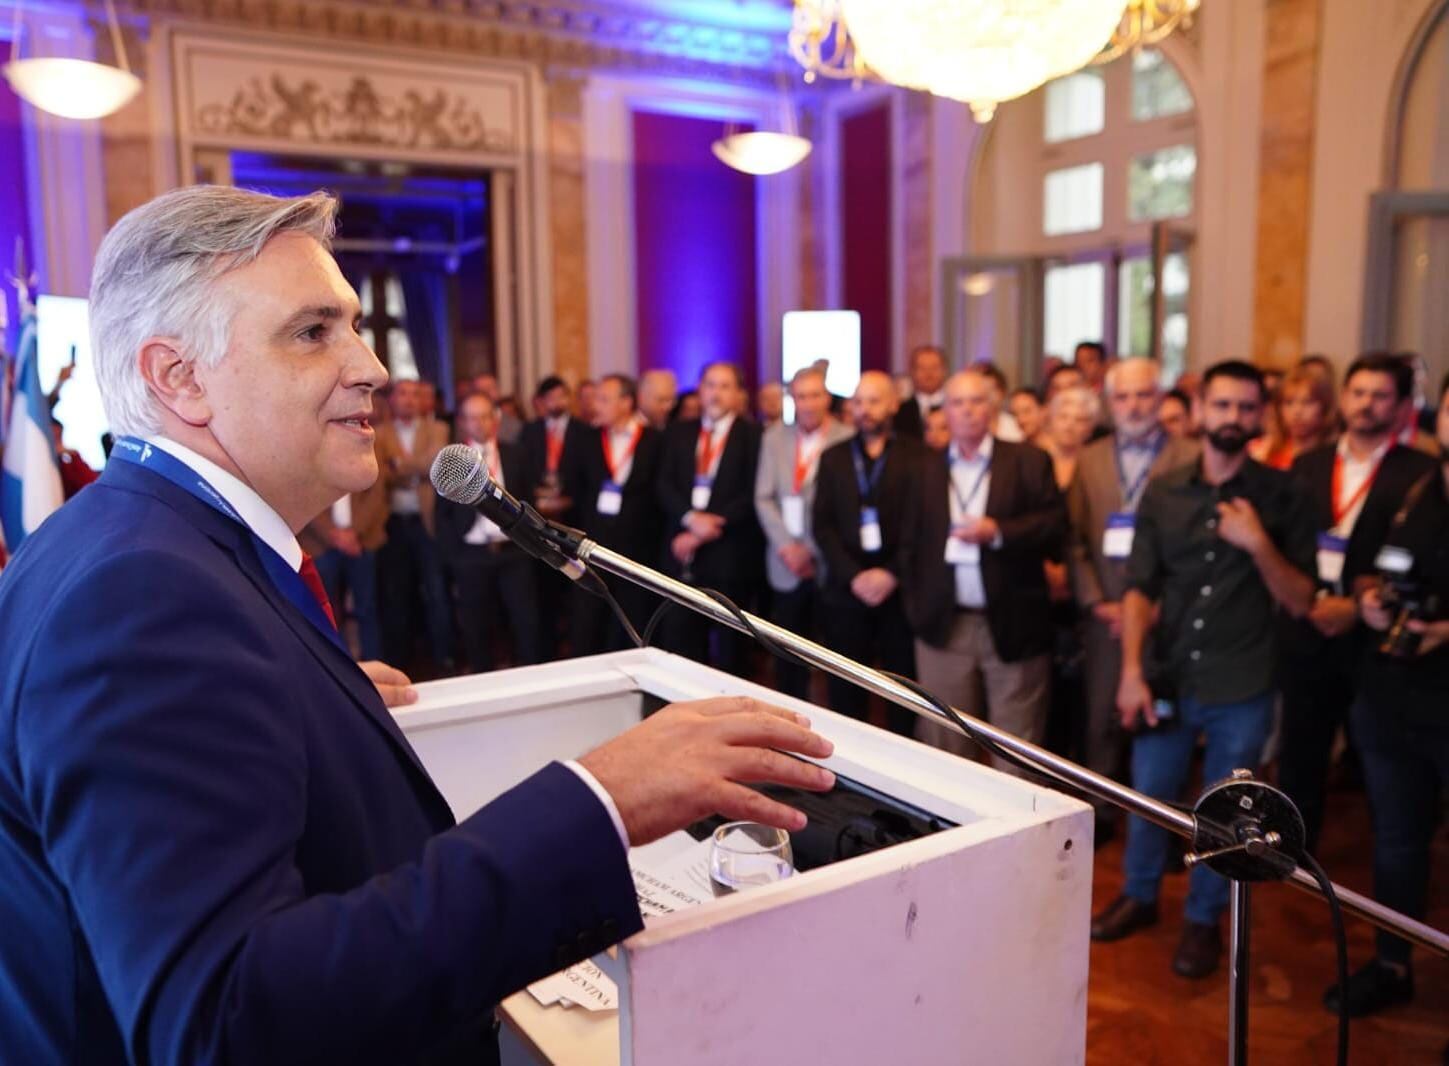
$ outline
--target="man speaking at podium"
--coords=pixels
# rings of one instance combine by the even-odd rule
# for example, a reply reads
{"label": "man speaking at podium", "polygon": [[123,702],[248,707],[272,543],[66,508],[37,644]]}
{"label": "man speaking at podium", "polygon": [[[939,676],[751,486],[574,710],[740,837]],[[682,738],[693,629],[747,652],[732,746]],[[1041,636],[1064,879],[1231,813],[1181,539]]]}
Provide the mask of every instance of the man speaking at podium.
{"label": "man speaking at podium", "polygon": [[378,476],[368,415],[386,373],[358,335],[359,303],[328,251],[336,205],[326,194],[284,200],[227,188],[193,187],[165,195],[125,216],[99,248],[91,295],[95,364],[118,446],[102,478],[30,536],[0,581],[0,1058],[19,1063],[480,1063],[496,1058],[491,1009],[501,997],[640,928],[626,850],[714,811],[797,829],[805,818],[744,787],[765,779],[822,790],[832,775],[782,752],[824,757],[831,747],[791,714],[730,699],[670,707],[574,763],[550,765],[458,825],[388,713],[378,687],[407,680],[372,664],[373,681],[348,656],[295,532],[344,493],[365,488]]}

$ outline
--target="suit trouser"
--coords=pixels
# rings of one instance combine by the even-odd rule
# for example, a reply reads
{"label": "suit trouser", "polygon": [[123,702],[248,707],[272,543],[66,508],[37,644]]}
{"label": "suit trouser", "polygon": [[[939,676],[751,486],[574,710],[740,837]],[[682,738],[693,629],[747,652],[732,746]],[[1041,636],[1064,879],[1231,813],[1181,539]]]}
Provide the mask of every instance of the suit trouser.
{"label": "suit trouser", "polygon": [[[1416,701],[1392,698],[1367,686],[1351,710],[1354,734],[1361,758],[1373,829],[1374,899],[1410,917],[1423,920],[1427,908],[1432,844],[1445,791],[1449,789],[1449,724],[1442,695]],[[1407,965],[1411,956],[1410,943],[1381,929],[1375,933],[1377,956],[1385,961]]]}
{"label": "suit trouser", "polygon": [[[660,624],[659,643],[664,649],[741,677],[745,676],[748,665],[749,638],[731,628],[715,622],[689,608],[675,603]],[[723,594],[743,610],[750,611],[755,588],[751,583],[740,581],[696,581],[689,582],[701,588],[711,588]]]}
{"label": "suit trouser", "polygon": [[[1084,652],[1086,718],[1082,741],[1082,757],[1085,766],[1097,773],[1119,780],[1123,779],[1129,739],[1120,726],[1116,697],[1120,677],[1121,657],[1121,640],[1113,637],[1107,624],[1090,615],[1083,620],[1081,628]],[[1101,800],[1093,800],[1099,810],[1110,805]]]}
{"label": "suit trouser", "polygon": [[1303,816],[1306,829],[1306,851],[1315,855],[1325,810],[1329,758],[1338,727],[1346,723],[1357,689],[1357,667],[1361,649],[1334,644],[1318,655],[1287,660],[1281,684],[1283,714],[1278,759],[1278,785],[1294,801]]}
{"label": "suit trouser", "polygon": [[388,540],[377,553],[384,653],[390,663],[403,667],[411,660],[414,641],[413,606],[415,597],[421,596],[424,623],[434,664],[440,667],[452,660],[452,633],[450,601],[436,542],[426,529],[419,515],[392,514],[387,523]]}
{"label": "suit trouser", "polygon": [[[798,583],[794,589],[787,591],[772,589],[771,617],[776,624],[808,639],[814,639],[818,609],[819,592],[815,580],[805,580]],[[808,668],[775,656],[775,675],[777,688],[785,694],[808,700],[810,676]]]}
{"label": "suit trouser", "polygon": [[[897,591],[878,607],[871,607],[852,597],[847,600],[832,598],[821,604],[826,641],[833,650],[868,666],[877,661],[881,669],[915,678],[916,668],[912,634]],[[829,708],[860,720],[866,720],[869,696],[864,689],[833,675],[828,680]],[[890,730],[909,737],[915,714],[890,703],[887,708]]]}
{"label": "suit trouser", "polygon": [[318,556],[314,561],[336,615],[341,619],[347,590],[352,593],[352,614],[358,626],[360,656],[363,661],[380,659],[382,652],[378,604],[376,552],[365,550],[355,557],[334,548]]}
{"label": "suit trouser", "polygon": [[[574,657],[628,649],[635,646],[606,600],[576,585],[571,592],[570,642]],[[658,600],[654,595],[622,577],[609,576],[605,578],[615,599],[638,632],[642,633]]]}
{"label": "suit trouser", "polygon": [[[938,647],[918,638],[914,645],[921,685],[952,706],[1036,745],[1044,736],[1050,691],[1050,656],[1046,653],[1007,663],[999,658],[984,612],[961,610],[955,614],[944,646]],[[917,739],[959,755],[970,756],[977,750],[975,744],[954,730],[923,718],[914,723]],[[992,757],[996,769],[1019,774],[1010,764]],[[984,686],[985,707],[980,706],[980,693]]]}
{"label": "suit trouser", "polygon": [[537,584],[538,572],[542,566],[511,543],[488,546],[468,546],[464,557],[454,562],[452,568],[458,596],[457,612],[465,653],[472,671],[483,672],[493,669],[492,641],[505,616],[513,639],[515,665],[531,665],[542,661]]}

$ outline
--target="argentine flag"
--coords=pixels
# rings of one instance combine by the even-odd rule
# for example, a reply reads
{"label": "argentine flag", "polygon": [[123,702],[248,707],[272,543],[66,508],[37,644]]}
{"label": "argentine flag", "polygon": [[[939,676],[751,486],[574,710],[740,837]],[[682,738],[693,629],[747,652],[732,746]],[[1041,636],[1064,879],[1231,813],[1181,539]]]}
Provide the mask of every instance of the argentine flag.
{"label": "argentine flag", "polygon": [[0,523],[3,527],[4,541],[12,552],[18,549],[23,539],[64,503],[58,462],[51,430],[48,404],[40,385],[35,315],[31,314],[22,321],[14,388],[4,442],[3,470],[0,474]]}

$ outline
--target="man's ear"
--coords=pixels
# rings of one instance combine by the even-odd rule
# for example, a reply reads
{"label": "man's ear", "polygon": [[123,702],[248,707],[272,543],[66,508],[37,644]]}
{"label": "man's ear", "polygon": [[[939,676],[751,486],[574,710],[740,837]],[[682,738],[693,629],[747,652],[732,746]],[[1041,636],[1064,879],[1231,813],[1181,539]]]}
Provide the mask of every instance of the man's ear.
{"label": "man's ear", "polygon": [[194,361],[184,357],[175,338],[153,337],[144,342],[137,357],[141,374],[149,390],[158,402],[180,420],[192,426],[203,426],[209,423],[212,413],[204,385],[196,378]]}

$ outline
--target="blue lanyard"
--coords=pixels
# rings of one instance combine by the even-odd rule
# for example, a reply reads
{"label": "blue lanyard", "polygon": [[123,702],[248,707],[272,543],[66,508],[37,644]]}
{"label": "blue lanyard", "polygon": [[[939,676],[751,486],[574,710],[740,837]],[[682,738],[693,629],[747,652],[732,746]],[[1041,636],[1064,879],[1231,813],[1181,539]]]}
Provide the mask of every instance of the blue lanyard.
{"label": "blue lanyard", "polygon": [[1159,432],[1152,450],[1152,455],[1132,485],[1127,486],[1122,460],[1122,449],[1120,444],[1114,448],[1114,457],[1116,464],[1118,481],[1124,507],[1133,512],[1148,480],[1153,465],[1165,445],[1166,436]]}
{"label": "blue lanyard", "polygon": [[876,487],[882,474],[890,444],[888,440],[879,456],[874,461],[868,478],[865,470],[863,448],[858,437],[852,443],[852,456],[859,493],[862,504],[874,499]]}
{"label": "blue lanyard", "polygon": [[128,435],[115,440],[111,458],[142,467],[162,477],[240,525],[248,532],[264,568],[277,590],[319,630],[350,657],[350,653],[337,630],[326,618],[318,602],[296,571],[269,545],[252,530],[218,491],[200,474],[167,452]]}
{"label": "blue lanyard", "polygon": [[987,458],[969,492],[963,498],[953,475],[953,466],[958,460],[954,450],[948,452],[947,463],[948,483],[961,511],[962,516],[965,516],[970,506],[983,486],[985,478],[989,475],[991,467],[991,457]]}

